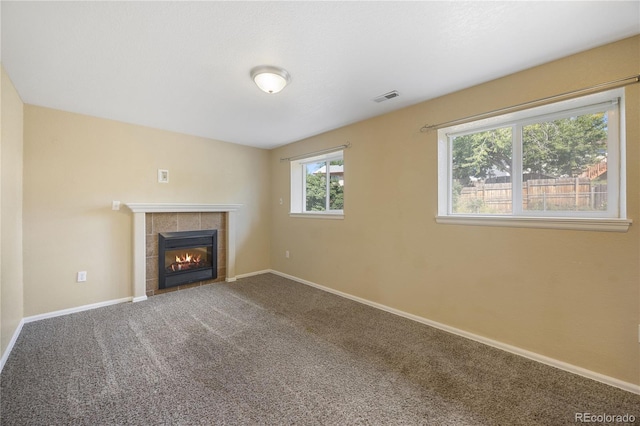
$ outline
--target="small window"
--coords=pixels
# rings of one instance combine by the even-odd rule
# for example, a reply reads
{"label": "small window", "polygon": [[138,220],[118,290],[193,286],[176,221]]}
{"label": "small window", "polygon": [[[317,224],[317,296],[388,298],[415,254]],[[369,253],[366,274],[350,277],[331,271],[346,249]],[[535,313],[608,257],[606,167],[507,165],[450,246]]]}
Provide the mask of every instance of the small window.
{"label": "small window", "polygon": [[344,168],[343,151],[339,151],[291,162],[291,214],[339,216],[343,215],[344,209]]}
{"label": "small window", "polygon": [[[439,222],[448,223],[465,222],[472,224],[508,224],[520,219],[519,225],[546,227],[544,222],[554,218],[555,227],[564,220],[569,228],[584,219],[605,220],[625,219],[622,225],[627,227],[624,194],[624,147],[620,121],[623,91],[616,90],[439,130]],[[495,218],[504,218],[504,222],[497,222]]]}

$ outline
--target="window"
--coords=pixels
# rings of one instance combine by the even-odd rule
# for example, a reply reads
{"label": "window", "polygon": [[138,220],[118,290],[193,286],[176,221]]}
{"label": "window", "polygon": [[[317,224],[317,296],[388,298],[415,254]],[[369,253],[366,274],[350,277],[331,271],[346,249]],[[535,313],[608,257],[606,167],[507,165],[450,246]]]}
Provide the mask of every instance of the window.
{"label": "window", "polygon": [[344,169],[343,150],[291,162],[291,214],[308,216],[321,215],[325,217],[341,218],[344,210]]}
{"label": "window", "polygon": [[626,218],[624,192],[624,172],[623,113],[623,91],[619,89],[439,130],[439,190],[438,223],[465,223],[478,225],[502,225],[626,231],[630,222]]}

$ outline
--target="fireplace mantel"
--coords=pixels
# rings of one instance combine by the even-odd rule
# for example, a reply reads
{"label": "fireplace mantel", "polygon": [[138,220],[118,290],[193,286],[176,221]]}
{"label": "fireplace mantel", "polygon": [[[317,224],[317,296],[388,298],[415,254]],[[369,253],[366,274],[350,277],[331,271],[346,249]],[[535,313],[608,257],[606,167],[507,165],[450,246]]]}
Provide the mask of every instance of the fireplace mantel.
{"label": "fireplace mantel", "polygon": [[134,256],[133,267],[133,302],[146,300],[146,243],[145,239],[146,229],[145,214],[150,213],[178,213],[201,212],[222,212],[227,213],[226,229],[227,239],[226,269],[227,273],[226,282],[232,282],[236,280],[235,268],[236,236],[236,213],[243,206],[239,204],[194,204],[172,203],[128,203],[124,204],[133,212],[133,252]]}
{"label": "fireplace mantel", "polygon": [[194,204],[172,203],[127,203],[126,206],[134,213],[172,213],[176,212],[180,213],[187,212],[235,212],[241,208],[242,204]]}

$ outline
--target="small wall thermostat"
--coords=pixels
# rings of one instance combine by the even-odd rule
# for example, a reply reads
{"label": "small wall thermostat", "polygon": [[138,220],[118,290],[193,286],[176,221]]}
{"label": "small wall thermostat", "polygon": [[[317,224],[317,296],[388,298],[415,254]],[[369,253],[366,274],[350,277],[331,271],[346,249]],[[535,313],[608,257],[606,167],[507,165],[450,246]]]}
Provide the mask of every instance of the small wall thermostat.
{"label": "small wall thermostat", "polygon": [[158,169],[158,182],[161,183],[168,183],[169,181],[169,171],[164,169]]}

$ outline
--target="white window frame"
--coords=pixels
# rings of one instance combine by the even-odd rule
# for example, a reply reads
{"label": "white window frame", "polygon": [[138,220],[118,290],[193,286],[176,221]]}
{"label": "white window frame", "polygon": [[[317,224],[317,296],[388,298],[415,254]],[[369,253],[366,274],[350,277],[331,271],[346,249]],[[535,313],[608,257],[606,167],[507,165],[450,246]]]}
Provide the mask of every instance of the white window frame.
{"label": "white window frame", "polygon": [[[444,128],[438,130],[438,212],[435,222],[443,224],[525,227],[626,232],[631,223],[626,217],[625,116],[624,99],[624,89],[616,89],[477,121]],[[608,109],[608,133],[609,137],[607,149],[608,175],[608,203],[606,211],[596,212],[572,212],[566,211],[552,212],[523,211],[521,204],[522,163],[521,128],[528,124],[583,114],[602,109],[604,104],[617,106]],[[504,127],[512,127],[513,131],[512,155],[513,211],[511,215],[497,214],[461,214],[452,212],[452,137]]]}
{"label": "white window frame", "polygon": [[327,178],[327,199],[326,204],[327,209],[324,211],[306,211],[306,184],[305,165],[312,163],[325,162],[328,175],[331,171],[329,166],[331,161],[340,160],[344,161],[344,151],[340,150],[325,154],[296,160],[290,162],[291,170],[291,202],[289,215],[293,217],[317,218],[330,219],[344,219],[344,210],[329,210],[330,182],[329,175]]}

